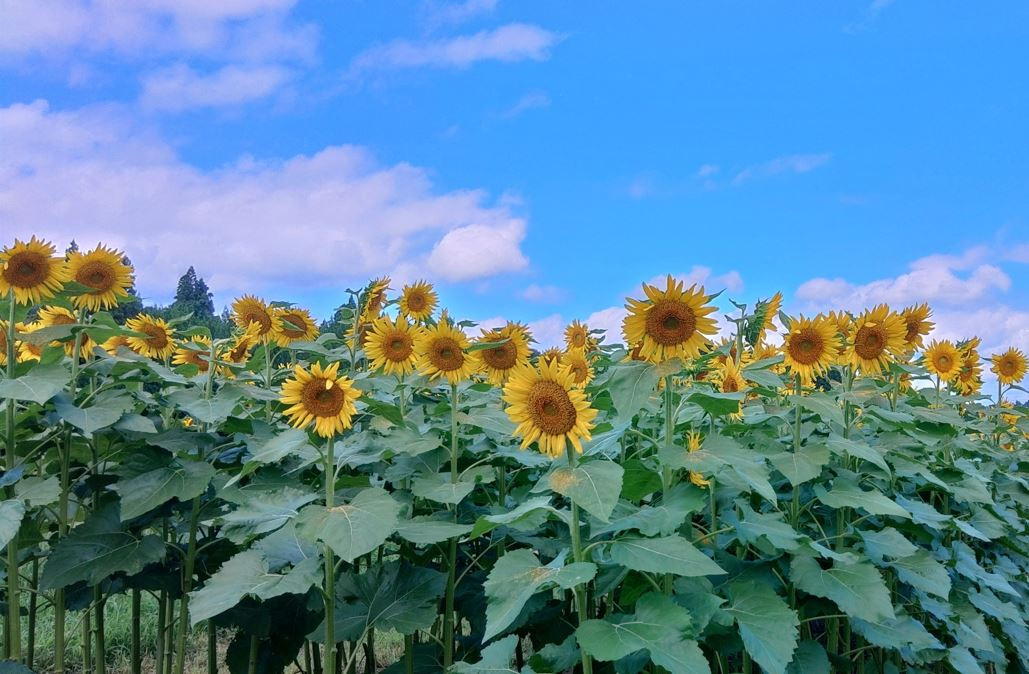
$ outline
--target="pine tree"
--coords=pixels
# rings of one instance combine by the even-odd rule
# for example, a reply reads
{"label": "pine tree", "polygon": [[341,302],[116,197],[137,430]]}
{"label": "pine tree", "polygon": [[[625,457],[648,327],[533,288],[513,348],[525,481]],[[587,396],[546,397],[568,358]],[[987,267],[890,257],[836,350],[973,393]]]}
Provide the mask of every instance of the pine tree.
{"label": "pine tree", "polygon": [[190,266],[186,273],[179,279],[173,304],[169,308],[172,315],[179,316],[192,313],[193,319],[199,322],[214,317],[214,310],[213,295],[210,291],[205,281],[196,274],[194,267]]}

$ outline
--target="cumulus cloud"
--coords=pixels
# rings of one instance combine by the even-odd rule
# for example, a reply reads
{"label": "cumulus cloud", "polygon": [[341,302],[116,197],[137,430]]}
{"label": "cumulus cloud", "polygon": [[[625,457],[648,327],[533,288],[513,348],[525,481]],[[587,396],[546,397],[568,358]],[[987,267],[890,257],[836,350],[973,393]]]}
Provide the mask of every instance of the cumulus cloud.
{"label": "cumulus cloud", "polygon": [[110,52],[129,57],[151,56],[155,53],[218,54],[235,58],[311,58],[317,41],[317,29],[311,24],[291,24],[287,17],[297,0],[140,0],[132,2],[97,2],[90,0],[6,0],[3,4],[4,21],[0,22],[0,55],[26,56],[35,55],[53,59],[64,56]]}
{"label": "cumulus cloud", "polygon": [[347,145],[327,147],[316,153],[283,159],[244,158],[215,170],[201,170],[187,163],[157,134],[136,126],[117,106],[55,113],[44,100],[0,108],[0,135],[6,144],[0,158],[0,217],[7,237],[37,234],[65,245],[73,238],[85,246],[100,241],[125,249],[137,265],[141,294],[159,300],[167,299],[179,274],[193,264],[222,298],[236,292],[278,288],[335,289],[396,269],[456,281],[473,280],[522,269],[529,263],[520,248],[527,226],[507,202],[494,202],[481,190],[438,191],[427,170],[404,163],[382,166],[364,148]]}
{"label": "cumulus cloud", "polygon": [[154,72],[144,78],[141,102],[144,108],[174,112],[192,108],[233,106],[264,98],[270,95],[289,79],[289,71],[284,67],[272,65],[246,66],[226,66],[208,74],[199,73],[183,63]]}
{"label": "cumulus cloud", "polygon": [[765,178],[787,173],[801,174],[809,172],[826,164],[832,156],[828,153],[819,154],[797,154],[779,157],[765,162],[748,167],[738,173],[733,180],[733,184],[739,184],[755,178]]}
{"label": "cumulus cloud", "polygon": [[421,42],[397,40],[372,47],[356,56],[351,63],[350,73],[355,75],[367,71],[427,67],[456,68],[463,69],[481,61],[515,62],[528,60],[541,61],[548,59],[552,48],[561,39],[558,35],[535,25],[520,23],[510,23],[491,30],[483,30],[474,34]]}

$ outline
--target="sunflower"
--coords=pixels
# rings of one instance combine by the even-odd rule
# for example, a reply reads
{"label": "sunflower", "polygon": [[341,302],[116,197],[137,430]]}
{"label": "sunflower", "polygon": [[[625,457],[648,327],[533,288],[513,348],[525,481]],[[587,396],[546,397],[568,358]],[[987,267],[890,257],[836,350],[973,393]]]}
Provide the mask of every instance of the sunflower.
{"label": "sunflower", "polygon": [[1025,354],[1021,351],[1012,347],[1000,354],[996,354],[991,357],[992,364],[991,371],[997,375],[1001,384],[1008,385],[1018,384],[1025,376],[1027,369],[1027,363]]}
{"label": "sunflower", "polygon": [[395,320],[389,316],[382,316],[372,323],[366,338],[364,347],[373,369],[382,369],[386,374],[404,376],[414,372],[417,358],[414,347],[416,339],[421,331],[418,327],[410,325],[405,317],[399,315]]}
{"label": "sunflower", "polygon": [[770,300],[759,301],[755,309],[760,312],[762,322],[760,330],[758,334],[758,342],[763,342],[766,332],[775,331],[774,319],[777,317],[782,305],[783,297],[782,292],[776,292]]}
{"label": "sunflower", "polygon": [[432,316],[438,301],[438,296],[430,283],[421,280],[412,284],[404,285],[399,302],[399,311],[405,316],[414,321],[424,322]]}
{"label": "sunflower", "polygon": [[146,337],[129,336],[128,341],[131,348],[139,354],[156,359],[164,359],[171,355],[175,347],[172,337],[170,328],[165,320],[146,314],[140,314],[135,317],[127,320],[126,327],[135,332],[144,333]]}
{"label": "sunflower", "polygon": [[[38,325],[43,328],[61,325],[73,325],[78,322],[77,318],[71,310],[58,306],[41,307],[38,313]],[[84,334],[80,343],[80,357],[84,357],[92,352],[95,342]],[[70,357],[74,351],[74,338],[63,343],[66,354]],[[63,342],[55,341],[50,343],[51,346],[60,346]]]}
{"label": "sunflower", "polygon": [[251,323],[245,330],[238,334],[232,344],[228,349],[219,355],[219,359],[235,364],[245,364],[249,359],[252,351],[260,342],[260,326],[256,323]]}
{"label": "sunflower", "polygon": [[132,351],[132,347],[127,336],[123,335],[114,335],[103,342],[101,346],[107,353],[113,356],[118,355],[118,348],[122,346]]}
{"label": "sunflower", "polygon": [[123,254],[118,251],[99,244],[94,250],[84,253],[73,251],[68,254],[67,268],[70,279],[91,289],[74,297],[74,306],[94,311],[116,307],[119,298],[128,297],[128,289],[133,285],[133,270],[124,260]]}
{"label": "sunflower", "polygon": [[[17,362],[26,362],[32,360],[40,361],[44,349],[42,345],[27,341],[16,341],[17,351]],[[37,321],[29,324],[23,323],[16,323],[15,327],[16,333],[24,335],[44,327]]]}
{"label": "sunflower", "polygon": [[853,323],[853,317],[847,312],[834,310],[824,314],[817,314],[816,319],[825,319],[831,322],[835,326],[838,339],[837,344],[837,358],[836,362],[842,365],[847,364],[846,354],[847,350],[846,341]]}
{"label": "sunflower", "polygon": [[540,362],[538,366],[523,364],[511,375],[503,390],[503,400],[508,405],[506,412],[511,421],[517,425],[514,435],[522,438],[521,446],[523,450],[535,441],[541,452],[553,458],[557,458],[564,454],[568,442],[580,454],[583,450],[581,441],[591,439],[590,432],[597,412],[590,404],[583,392],[575,388],[573,376],[570,369],[555,362]]}
{"label": "sunflower", "polygon": [[386,302],[386,292],[392,280],[388,277],[382,277],[372,281],[367,288],[366,293],[363,311],[364,317],[368,322],[379,315]]}
{"label": "sunflower", "polygon": [[477,370],[477,360],[464,351],[470,345],[467,336],[448,321],[444,321],[422,331],[415,340],[416,365],[421,374],[426,375],[431,380],[443,376],[453,385],[471,376]]}
{"label": "sunflower", "polygon": [[176,347],[172,359],[172,365],[195,365],[199,373],[206,373],[210,366],[211,344],[210,338],[201,335],[192,337],[188,342],[181,343]]}
{"label": "sunflower", "polygon": [[665,291],[644,282],[643,288],[648,300],[629,299],[626,307],[629,312],[623,323],[623,333],[627,344],[641,344],[640,354],[643,358],[652,362],[660,362],[673,358],[696,358],[706,341],[705,336],[717,332],[715,321],[708,316],[716,310],[715,306],[705,305],[707,298],[702,287],[698,290],[695,285],[684,291],[684,283],[668,275]]}
{"label": "sunflower", "polygon": [[[703,438],[699,432],[692,430],[687,433],[687,449],[688,453],[698,452],[702,444]],[[691,483],[699,487],[709,487],[710,481],[704,478],[699,472],[693,471],[689,471],[689,479]]]}
{"label": "sunflower", "polygon": [[482,334],[476,343],[481,344],[497,342],[504,342],[495,346],[475,351],[473,355],[478,361],[489,382],[494,385],[499,386],[506,382],[511,373],[529,360],[530,354],[528,338],[521,328],[517,324],[509,323],[504,326],[493,330],[482,330]]}
{"label": "sunflower", "polygon": [[309,371],[300,365],[295,367],[294,376],[283,382],[280,401],[290,407],[284,411],[291,425],[296,428],[305,428],[314,422],[315,433],[322,437],[328,438],[352,426],[352,416],[356,413],[355,401],[361,394],[354,386],[352,380],[344,376],[337,376],[339,362],[334,362],[323,369],[320,363],[314,363]]}
{"label": "sunflower", "polygon": [[589,328],[582,322],[577,319],[571,322],[566,328],[564,332],[565,343],[568,350],[577,349],[586,351],[590,345],[591,338]]}
{"label": "sunflower", "polygon": [[573,376],[573,383],[576,388],[583,389],[593,380],[594,372],[584,352],[578,349],[570,348],[560,355],[559,363],[569,368]]}
{"label": "sunflower", "polygon": [[889,364],[904,348],[905,325],[901,316],[891,311],[884,303],[864,312],[856,319],[851,327],[844,356],[846,363],[868,375],[880,374]]}
{"label": "sunflower", "polygon": [[922,346],[923,336],[928,335],[934,326],[934,323],[928,320],[932,313],[927,303],[906,307],[901,313],[906,329],[904,340],[905,347],[909,351],[913,351]]}
{"label": "sunflower", "polygon": [[[756,346],[753,350],[751,358],[752,362],[773,358],[780,355],[783,351],[778,347],[762,343]],[[768,369],[778,374],[782,374],[785,370],[785,363],[779,363],[772,366]],[[836,353],[834,349],[833,354],[833,362],[835,361]]]}
{"label": "sunflower", "polygon": [[263,338],[269,335],[273,330],[275,323],[270,307],[265,301],[252,295],[246,294],[234,300],[232,305],[233,319],[236,325],[245,329],[251,324],[258,325],[257,336]]}
{"label": "sunflower", "polygon": [[743,378],[741,366],[729,358],[725,362],[716,368],[712,378],[720,392],[727,393],[732,393],[740,391],[747,387],[745,379]]}
{"label": "sunflower", "polygon": [[978,393],[982,385],[982,381],[981,377],[982,371],[979,355],[973,349],[968,352],[964,353],[962,357],[961,369],[954,382],[955,387],[961,395],[969,396]]}
{"label": "sunflower", "polygon": [[562,353],[560,349],[556,347],[551,347],[546,349],[537,356],[537,361],[541,363],[553,363],[559,361]]}
{"label": "sunflower", "polygon": [[8,322],[0,319],[0,366],[6,365],[8,357],[8,344],[7,340]]}
{"label": "sunflower", "polygon": [[287,347],[291,344],[298,341],[312,341],[318,337],[319,329],[308,310],[300,308],[277,308],[272,310],[273,326],[271,334],[276,344],[281,347]]}
{"label": "sunflower", "polygon": [[981,344],[981,339],[974,336],[966,340],[959,342],[957,346],[963,356],[975,355],[978,359],[978,348]]}
{"label": "sunflower", "polygon": [[959,374],[962,364],[962,358],[957,348],[948,340],[937,341],[933,340],[926,348],[923,356],[926,368],[932,373],[938,376],[941,381],[948,382]]}
{"label": "sunflower", "polygon": [[784,358],[784,364],[788,365],[793,373],[800,376],[804,384],[810,384],[814,379],[827,371],[836,359],[838,354],[838,343],[836,333],[837,325],[825,318],[808,319],[801,315],[799,318],[791,320],[789,331],[784,340],[782,350]]}
{"label": "sunflower", "polygon": [[37,304],[57,294],[68,279],[67,265],[63,259],[54,256],[55,248],[53,244],[33,236],[27,243],[16,239],[13,245],[0,250],[0,295],[6,295],[13,290],[15,302],[21,304]]}

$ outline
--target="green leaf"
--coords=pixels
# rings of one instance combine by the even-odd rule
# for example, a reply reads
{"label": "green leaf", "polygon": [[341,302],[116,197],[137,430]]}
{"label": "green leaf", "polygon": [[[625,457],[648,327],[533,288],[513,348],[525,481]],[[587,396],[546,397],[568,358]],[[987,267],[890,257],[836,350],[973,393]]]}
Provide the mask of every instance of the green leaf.
{"label": "green leaf", "polygon": [[552,584],[568,589],[592,578],[597,569],[592,563],[579,563],[564,567],[562,558],[558,557],[544,567],[532,550],[521,548],[509,552],[496,561],[483,586],[487,600],[486,617],[487,621],[483,640],[487,641],[507,629],[516,619],[527,601],[537,592]]}
{"label": "green leaf", "polygon": [[788,479],[793,487],[797,486],[820,476],[823,468],[829,461],[829,453],[826,447],[822,445],[802,445],[798,451],[785,451],[768,457],[769,462]]}
{"label": "green leaf", "polygon": [[558,674],[575,667],[581,658],[579,649],[574,634],[559,644],[549,643],[532,655],[529,664],[534,672]]}
{"label": "green leaf", "polygon": [[737,504],[744,517],[736,523],[736,532],[743,543],[754,544],[760,537],[764,537],[775,548],[788,551],[794,551],[800,548],[801,535],[791,526],[783,520],[783,515],[777,512],[765,513],[758,513],[753,510],[745,503],[741,501]]}
{"label": "green leaf", "polygon": [[200,622],[216,616],[237,605],[244,597],[251,596],[264,600],[285,594],[303,594],[321,580],[321,567],[319,558],[308,558],[284,574],[271,573],[267,562],[259,551],[247,550],[237,554],[225,562],[217,572],[208,579],[202,587],[190,593],[189,609],[190,623],[193,627]]}
{"label": "green leaf", "polygon": [[247,489],[223,492],[221,496],[227,501],[236,505],[235,509],[221,516],[224,534],[231,542],[242,543],[249,537],[271,532],[297,517],[301,508],[317,499],[317,495],[312,492],[292,487],[283,487],[272,490],[260,489]]}
{"label": "green leaf", "polygon": [[17,378],[0,380],[0,398],[12,398],[16,400],[28,401],[43,404],[66,387],[70,379],[70,373],[62,362],[52,364],[35,366],[27,373]]}
{"label": "green leaf", "polygon": [[430,569],[389,561],[359,575],[350,573],[338,579],[337,596],[346,599],[345,605],[338,608],[336,619],[336,636],[340,639],[359,639],[366,630],[372,628],[383,631],[394,630],[404,636],[431,627],[437,615],[437,604],[444,591],[447,575]]}
{"label": "green leaf", "polygon": [[731,603],[723,609],[734,618],[739,628],[741,637],[748,653],[766,671],[772,674],[785,674],[788,663],[793,659],[799,636],[799,617],[770,586],[752,581],[739,581],[730,584],[728,589]]}
{"label": "green leaf", "polygon": [[829,659],[823,647],[817,641],[802,641],[798,646],[793,659],[787,668],[787,674],[831,674]]}
{"label": "green leaf", "polygon": [[962,674],[984,674],[983,669],[979,666],[979,662],[969,649],[956,646],[949,649],[947,653],[947,657],[948,661],[954,669]]}
{"label": "green leaf", "polygon": [[836,603],[847,615],[873,622],[894,617],[894,611],[890,599],[890,594],[881,576],[874,566],[866,562],[851,563],[835,562],[831,568],[823,569],[815,559],[807,557],[794,557],[791,563],[790,578],[798,588],[812,595],[829,599]]}
{"label": "green leaf", "polygon": [[396,529],[400,504],[381,488],[373,487],[361,491],[349,504],[336,506],[328,509],[319,505],[311,505],[301,510],[296,522],[298,535],[312,541],[320,541],[328,544],[339,557],[349,563],[359,556],[372,551],[384,542]]}
{"label": "green leaf", "polygon": [[206,462],[185,460],[176,462],[117,483],[113,488],[121,498],[121,516],[124,521],[138,517],[160,506],[174,498],[184,502],[194,498],[204,492],[216,473],[215,469]]}
{"label": "green leaf", "polygon": [[689,613],[668,597],[649,592],[636,602],[636,612],[634,616],[615,614],[604,620],[589,620],[582,623],[574,634],[581,648],[597,660],[604,661],[618,660],[640,650],[648,650],[652,662],[674,674],[710,674],[710,667],[696,641],[692,639],[694,628]]}
{"label": "green leaf", "polygon": [[937,638],[927,631],[922,623],[914,619],[902,611],[898,611],[897,617],[876,621],[867,621],[855,618],[851,623],[852,628],[868,642],[879,647],[898,650],[902,647],[908,647],[917,652],[928,649],[937,650],[943,650],[943,645]]}
{"label": "green leaf", "polygon": [[274,434],[263,440],[252,438],[248,439],[247,448],[251,455],[250,461],[259,464],[274,464],[295,453],[305,457],[309,454],[300,450],[311,448],[307,432],[298,429],[290,428],[285,430],[279,429],[274,429]]}
{"label": "green leaf", "polygon": [[441,542],[453,538],[463,536],[472,530],[472,525],[457,524],[452,521],[436,519],[430,516],[417,516],[400,522],[397,527],[397,533],[403,538],[417,545],[428,545]]}
{"label": "green leaf", "polygon": [[524,521],[531,519],[541,511],[557,514],[561,513],[557,509],[550,505],[550,496],[540,496],[527,499],[510,511],[479,517],[469,537],[475,538],[501,525],[510,525],[515,526]]}
{"label": "green leaf", "polygon": [[744,398],[744,394],[739,392],[726,393],[704,390],[695,390],[686,397],[686,401],[697,405],[712,416],[722,416],[739,413],[740,405]]}
{"label": "green leaf", "polygon": [[125,412],[132,408],[133,402],[128,396],[116,396],[98,399],[93,405],[83,408],[75,406],[70,397],[65,394],[60,394],[54,400],[54,406],[57,414],[70,424],[80,429],[88,437],[98,430],[108,427],[120,420]]}
{"label": "green leaf", "polygon": [[655,573],[671,573],[682,576],[696,576],[717,575],[727,573],[721,567],[681,536],[667,536],[658,538],[647,538],[629,537],[611,541],[610,552],[612,561],[633,570]]}
{"label": "green leaf", "polygon": [[792,395],[788,396],[789,401],[794,405],[798,405],[818,415],[826,422],[832,422],[841,427],[845,426],[845,422],[842,410],[836,400],[829,396],[823,393],[814,393],[807,395]]}
{"label": "green leaf", "polygon": [[836,453],[844,453],[852,457],[856,457],[869,462],[880,468],[888,475],[891,473],[890,468],[881,454],[874,448],[866,444],[847,439],[837,435],[832,435],[827,441],[828,447]]}
{"label": "green leaf", "polygon": [[174,392],[168,396],[168,400],[177,406],[179,410],[188,414],[201,423],[218,424],[226,420],[236,406],[242,396],[242,392],[236,388],[225,387],[209,399],[204,399],[202,391],[195,389],[185,389]]}
{"label": "green leaf", "polygon": [[670,535],[676,532],[690,513],[700,511],[707,503],[707,495],[704,490],[689,484],[681,483],[671,488],[656,505],[645,505],[637,508],[632,512],[616,519],[605,525],[591,524],[590,530],[591,538],[598,538],[605,535],[632,529],[637,530],[645,536]]}
{"label": "green leaf", "polygon": [[656,367],[650,363],[633,361],[614,365],[609,369],[610,375],[606,388],[611,396],[612,402],[617,412],[617,422],[627,421],[637,414],[648,402],[655,389],[660,376]]}
{"label": "green leaf", "polygon": [[58,502],[60,495],[60,482],[58,477],[43,478],[34,476],[20,480],[15,486],[15,496],[20,500],[24,501],[28,506],[33,507],[49,505]]}
{"label": "green leaf", "polygon": [[978,584],[1015,597],[1020,597],[1019,593],[1014,589],[1003,575],[990,572],[981,566],[977,560],[975,551],[967,545],[960,541],[955,541],[952,546],[956,559],[955,570],[960,574],[972,580]]}
{"label": "green leaf", "polygon": [[615,462],[603,460],[594,460],[578,464],[573,468],[569,466],[559,466],[553,469],[547,477],[547,483],[550,489],[574,501],[577,505],[602,521],[607,522],[621,493],[623,468]]}
{"label": "green leaf", "polygon": [[890,526],[877,531],[858,530],[865,544],[865,549],[869,557],[874,560],[881,560],[887,556],[896,558],[914,555],[919,549],[899,532]]}
{"label": "green leaf", "polygon": [[492,674],[508,672],[512,674],[518,674],[518,670],[511,667],[511,662],[514,657],[515,651],[518,641],[518,635],[510,635],[491,644],[483,649],[477,662],[469,664],[463,661],[457,662],[448,670],[448,674]]}
{"label": "green leaf", "polygon": [[0,547],[5,547],[14,537],[18,531],[25,512],[25,505],[21,500],[15,499],[0,501]]}
{"label": "green leaf", "polygon": [[475,486],[475,482],[460,480],[452,483],[450,473],[434,473],[418,477],[412,481],[411,490],[416,497],[446,504],[457,504],[470,494]]}
{"label": "green leaf", "polygon": [[843,478],[838,478],[834,480],[832,491],[828,492],[820,485],[815,485],[814,490],[819,500],[824,504],[833,508],[851,507],[860,508],[871,514],[895,516],[910,519],[911,515],[900,505],[877,490],[864,491],[853,481]]}
{"label": "green leaf", "polygon": [[72,530],[49,554],[40,579],[40,589],[51,590],[66,587],[77,582],[83,582],[92,586],[121,571],[130,575],[140,572],[147,564],[161,561],[165,554],[165,544],[159,536],[149,535],[139,537],[127,531],[122,525],[118,503],[114,502],[96,511],[81,525]]}
{"label": "green leaf", "polygon": [[899,580],[906,583],[919,590],[949,600],[951,585],[950,577],[945,567],[935,560],[928,550],[920,549],[913,554],[896,559],[889,563],[897,572]]}
{"label": "green leaf", "polygon": [[621,497],[631,501],[637,501],[648,495],[660,490],[662,483],[660,474],[649,468],[641,461],[637,459],[631,459],[621,464],[624,469]]}

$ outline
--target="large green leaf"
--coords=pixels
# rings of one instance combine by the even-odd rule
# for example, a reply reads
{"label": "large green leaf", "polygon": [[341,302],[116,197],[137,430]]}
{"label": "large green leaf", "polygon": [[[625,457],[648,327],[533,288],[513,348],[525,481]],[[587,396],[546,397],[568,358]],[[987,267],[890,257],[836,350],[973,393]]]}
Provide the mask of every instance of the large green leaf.
{"label": "large green leaf", "polygon": [[729,585],[730,604],[723,609],[731,615],[738,625],[744,645],[751,656],[764,670],[773,674],[785,674],[787,666],[793,658],[799,635],[799,619],[795,611],[767,585],[751,581],[738,581]]}
{"label": "large green leaf", "polygon": [[831,568],[823,569],[815,559],[808,557],[794,557],[791,563],[790,576],[796,587],[809,594],[830,599],[846,613],[851,616],[873,622],[894,617],[894,611],[890,599],[890,594],[881,575],[869,562],[850,563],[834,562]]}
{"label": "large green leaf", "polygon": [[820,485],[815,485],[814,490],[819,500],[824,504],[833,508],[842,508],[847,507],[860,508],[871,514],[880,515],[888,515],[910,519],[910,513],[894,501],[877,490],[862,490],[857,483],[845,478],[838,478],[834,480],[832,490],[828,492]]}
{"label": "large green leaf", "polygon": [[435,570],[394,562],[378,565],[363,574],[347,574],[338,580],[337,596],[345,600],[345,604],[337,609],[336,622],[336,636],[340,639],[359,639],[366,630],[372,628],[384,631],[392,630],[405,635],[431,627],[437,615],[437,606],[446,582],[446,575]]}
{"label": "large green leaf", "polygon": [[564,566],[561,557],[555,558],[550,564],[543,566],[533,551],[523,548],[511,551],[498,559],[484,584],[484,589],[487,599],[485,641],[503,632],[518,616],[526,602],[537,592],[548,586],[556,585],[567,588],[589,581],[596,572],[595,564],[583,562]]}
{"label": "large green leaf", "polygon": [[183,460],[174,462],[168,465],[136,476],[118,483],[113,487],[121,498],[121,517],[126,521],[142,515],[160,506],[174,498],[184,502],[202,494],[206,489],[216,473],[215,469],[207,462]]}
{"label": "large green leaf", "polygon": [[594,460],[581,463],[573,468],[569,466],[558,466],[547,475],[547,486],[552,490],[574,501],[577,505],[602,521],[607,522],[621,493],[623,471],[622,467],[613,461]]}
{"label": "large green leaf", "polygon": [[935,650],[943,650],[943,645],[937,638],[927,631],[923,624],[899,610],[897,616],[879,621],[867,621],[859,619],[855,619],[851,622],[852,628],[868,642],[877,646],[888,649],[898,649],[902,647],[908,647],[915,651],[930,649]]}
{"label": "large green leaf", "polygon": [[845,425],[842,409],[835,399],[823,393],[813,393],[809,395],[790,395],[789,400],[792,404],[800,406],[820,416],[825,422],[832,422],[842,427]]}
{"label": "large green leaf", "polygon": [[657,504],[634,507],[631,512],[618,511],[619,516],[605,525],[592,524],[590,528],[591,538],[598,538],[605,535],[632,529],[637,530],[645,536],[670,535],[676,532],[690,513],[698,511],[707,504],[708,498],[704,490],[690,484],[682,483],[671,488]]}
{"label": "large green leaf", "polygon": [[888,564],[896,570],[898,579],[924,592],[938,596],[945,600],[949,598],[951,587],[950,577],[945,567],[934,559],[932,553],[927,550],[920,549],[913,554],[895,559]]}
{"label": "large green leaf", "polygon": [[115,502],[105,506],[95,512],[81,525],[72,530],[49,554],[40,579],[40,589],[47,590],[61,588],[81,581],[93,586],[121,571],[130,575],[140,572],[146,564],[160,561],[165,556],[165,545],[161,538],[153,535],[137,536],[129,532],[123,527],[119,510],[119,504]]}
{"label": "large green leaf", "polygon": [[60,479],[56,476],[45,478],[33,476],[20,480],[15,486],[15,494],[18,499],[24,501],[29,507],[35,507],[49,505],[58,501],[60,496]]}
{"label": "large green leaf", "polygon": [[778,550],[796,551],[801,545],[802,537],[795,529],[783,520],[783,515],[777,512],[765,513],[758,513],[753,510],[745,503],[741,501],[738,506],[744,517],[736,522],[736,532],[743,543],[752,544],[762,537]]}
{"label": "large green leaf", "polygon": [[191,626],[211,618],[237,605],[244,597],[251,596],[266,600],[284,594],[302,594],[321,581],[321,567],[319,558],[308,558],[284,574],[269,573],[269,565],[261,553],[255,550],[245,550],[226,561],[218,571],[206,581],[202,587],[190,593],[189,611]]}
{"label": "large green leaf", "polygon": [[397,527],[397,532],[399,536],[417,545],[428,545],[445,541],[451,538],[463,536],[472,530],[472,525],[458,524],[452,521],[444,520],[429,516],[418,516],[400,521]]}
{"label": "large green leaf", "polygon": [[17,378],[0,380],[0,398],[10,398],[42,404],[64,389],[70,379],[70,373],[62,362],[35,366],[27,373]]}
{"label": "large green leaf", "polygon": [[831,670],[829,660],[824,648],[817,641],[801,641],[796,650],[793,659],[787,668],[787,674],[831,674]]}
{"label": "large green leaf", "polygon": [[169,401],[176,405],[181,411],[188,414],[199,422],[211,424],[217,424],[226,420],[242,397],[242,392],[234,387],[225,387],[213,396],[205,399],[203,392],[197,388],[185,389],[174,392],[168,396]]}
{"label": "large green leaf", "polygon": [[725,393],[714,391],[697,389],[691,392],[685,399],[689,402],[697,405],[712,416],[722,416],[738,413],[745,393],[737,392]]}
{"label": "large green leaf", "polygon": [[98,430],[108,427],[120,420],[125,412],[132,408],[133,402],[128,396],[111,396],[98,399],[92,405],[83,408],[75,406],[70,397],[64,394],[60,394],[54,398],[54,406],[57,413],[60,417],[72,425],[80,429],[88,437]]}
{"label": "large green leaf", "polygon": [[827,446],[833,451],[839,454],[844,454],[867,461],[880,468],[887,474],[891,472],[889,467],[882,455],[874,448],[869,445],[837,435],[832,435],[827,441]]}
{"label": "large green leaf", "polygon": [[663,667],[672,674],[709,674],[710,667],[694,638],[695,632],[692,620],[688,612],[666,596],[651,593],[643,596],[636,602],[636,611],[634,616],[615,614],[603,620],[589,620],[582,623],[576,631],[576,636],[581,648],[597,660],[604,661],[618,660],[640,650],[648,650],[651,660],[657,665]]}
{"label": "large green leaf", "polygon": [[551,496],[539,496],[526,499],[514,508],[505,512],[496,513],[479,518],[470,534],[470,538],[475,538],[501,525],[507,525],[516,527],[525,522],[535,521],[541,514],[543,519],[549,514],[554,514],[566,517],[567,511],[559,511],[550,504]]}
{"label": "large green leaf", "polygon": [[768,457],[773,466],[783,474],[790,481],[791,485],[795,487],[820,476],[824,465],[829,462],[829,452],[824,445],[803,445],[798,451],[784,451]]}
{"label": "large green leaf", "polygon": [[617,413],[617,421],[629,420],[643,408],[653,394],[660,376],[658,369],[650,363],[637,361],[619,363],[611,367],[606,389],[609,393]]}
{"label": "large green leaf", "polygon": [[400,504],[381,488],[373,487],[361,491],[349,503],[329,508],[319,505],[310,505],[300,511],[296,523],[298,535],[312,541],[320,541],[329,545],[335,553],[346,562],[351,562],[359,556],[372,551],[384,542],[396,530]]}
{"label": "large green leaf", "polygon": [[612,561],[633,570],[656,573],[670,573],[682,576],[694,576],[717,575],[726,573],[721,567],[681,536],[667,536],[656,538],[626,537],[613,541],[610,546],[610,553]]}
{"label": "large green leaf", "polygon": [[246,489],[220,494],[225,500],[236,505],[235,509],[222,515],[221,520],[225,536],[235,542],[242,543],[246,538],[274,531],[296,517],[302,507],[316,500],[318,496],[312,492],[292,487],[281,487],[276,489]]}
{"label": "large green leaf", "polygon": [[433,473],[413,479],[411,490],[416,497],[446,504],[457,504],[470,494],[475,486],[475,482],[466,480],[452,481],[450,473]]}
{"label": "large green leaf", "polygon": [[0,548],[5,547],[18,531],[25,512],[25,505],[21,500],[15,499],[0,501]]}
{"label": "large green leaf", "polygon": [[448,674],[501,674],[505,673],[518,674],[518,670],[511,666],[511,662],[514,658],[518,639],[518,635],[509,635],[491,644],[483,649],[480,654],[480,659],[474,663],[469,663],[462,661],[456,663],[448,670]]}

